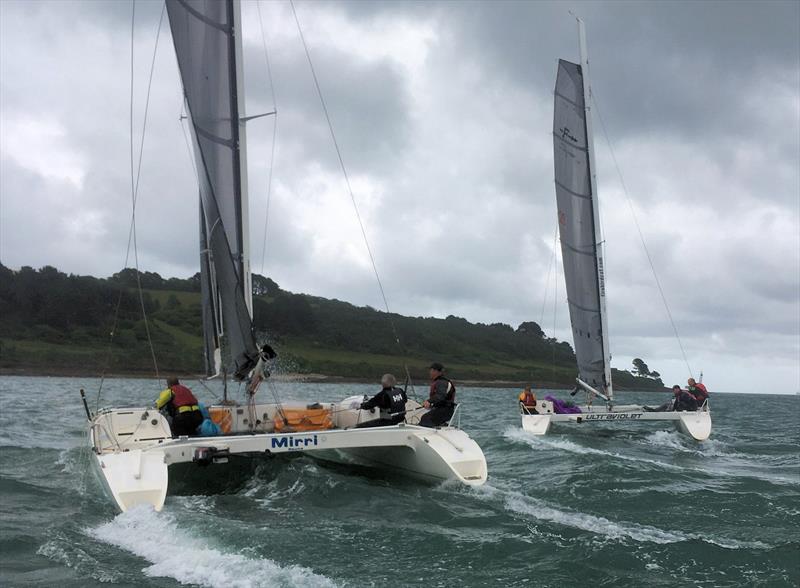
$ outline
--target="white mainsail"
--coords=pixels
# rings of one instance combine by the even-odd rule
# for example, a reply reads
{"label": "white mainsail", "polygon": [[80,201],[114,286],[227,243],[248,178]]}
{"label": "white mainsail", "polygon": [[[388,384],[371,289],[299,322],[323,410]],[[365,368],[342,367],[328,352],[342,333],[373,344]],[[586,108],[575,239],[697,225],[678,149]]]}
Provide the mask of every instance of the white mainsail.
{"label": "white mainsail", "polygon": [[559,59],[555,93],[554,121],[553,126],[555,182],[562,255],[575,351],[578,365],[578,379],[611,398],[612,390],[606,319],[603,255],[599,226],[599,213],[596,188],[587,73],[588,61],[585,56],[583,30],[581,25],[581,65]]}

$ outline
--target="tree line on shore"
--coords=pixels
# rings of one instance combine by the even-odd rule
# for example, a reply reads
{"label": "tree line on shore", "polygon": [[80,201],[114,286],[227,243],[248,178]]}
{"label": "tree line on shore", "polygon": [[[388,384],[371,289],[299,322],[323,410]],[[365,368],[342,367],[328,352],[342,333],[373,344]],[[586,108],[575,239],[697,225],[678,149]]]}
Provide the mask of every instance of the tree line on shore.
{"label": "tree line on shore", "polygon": [[[149,373],[154,369],[148,334],[161,372],[200,373],[203,369],[199,274],[186,279],[161,277],[158,273],[126,269],[107,278],[66,274],[49,265],[37,270],[26,266],[16,272],[0,264],[0,367],[7,370],[46,370],[50,373]],[[410,372],[413,378],[425,378],[426,364],[434,359],[449,365],[452,376],[460,379],[522,381],[570,386],[577,370],[574,353],[569,344],[547,336],[538,324],[530,320],[519,325],[472,323],[455,315],[442,318],[393,315],[368,307],[358,307],[346,302],[284,291],[271,278],[253,275],[254,326],[259,337],[267,340],[281,353],[280,365],[284,370],[356,378],[372,378],[385,371]],[[640,359],[635,374],[614,370],[615,385],[625,388],[651,389],[664,387],[657,372],[651,372]]]}

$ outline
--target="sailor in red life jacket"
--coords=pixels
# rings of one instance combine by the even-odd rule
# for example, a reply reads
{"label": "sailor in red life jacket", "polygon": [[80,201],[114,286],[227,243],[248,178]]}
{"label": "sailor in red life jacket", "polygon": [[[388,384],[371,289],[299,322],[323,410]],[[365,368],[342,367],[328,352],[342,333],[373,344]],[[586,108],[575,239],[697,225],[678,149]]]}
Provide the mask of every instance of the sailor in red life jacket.
{"label": "sailor in red life jacket", "polygon": [[198,401],[192,392],[186,387],[180,384],[178,378],[173,376],[167,379],[167,388],[162,391],[156,402],[156,408],[160,410],[166,408],[172,418],[171,429],[174,437],[195,435],[197,428],[203,423],[203,417],[198,405]]}
{"label": "sailor in red life jacket", "polygon": [[531,385],[527,385],[523,391],[520,394],[518,398],[520,404],[521,412],[524,414],[538,414],[535,407],[537,402],[535,394],[532,391]]}
{"label": "sailor in red life jacket", "polygon": [[440,362],[435,362],[430,365],[430,373],[431,382],[429,399],[424,401],[423,407],[431,409],[421,417],[419,424],[426,427],[435,427],[446,425],[452,416],[456,406],[455,401],[456,388],[452,382],[443,375],[444,367]]}
{"label": "sailor in red life jacket", "polygon": [[700,407],[708,400],[709,395],[705,385],[701,383],[698,383],[691,377],[687,379],[688,391],[695,399]]}

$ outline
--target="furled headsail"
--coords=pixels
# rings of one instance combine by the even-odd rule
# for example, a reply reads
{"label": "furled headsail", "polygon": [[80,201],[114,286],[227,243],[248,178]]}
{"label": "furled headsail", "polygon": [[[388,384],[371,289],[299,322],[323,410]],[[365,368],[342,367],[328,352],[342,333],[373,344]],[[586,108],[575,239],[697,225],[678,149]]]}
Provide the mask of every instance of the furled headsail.
{"label": "furled headsail", "polygon": [[239,4],[237,0],[167,0],[166,5],[184,91],[194,148],[200,195],[201,278],[207,374],[211,375],[219,369],[220,343],[223,334],[224,363],[237,379],[245,378],[258,360],[258,351],[252,326],[252,301],[247,222],[246,167],[244,148],[244,127],[240,120],[242,94],[240,75],[241,62]]}
{"label": "furled headsail", "polygon": [[554,123],[553,127],[554,145],[555,184],[562,255],[573,337],[579,372],[578,378],[602,393],[610,392],[610,358],[607,346],[607,336],[604,332],[605,295],[602,252],[600,247],[599,220],[592,170],[593,160],[590,127],[587,122],[585,82],[581,65],[559,59],[555,93]]}

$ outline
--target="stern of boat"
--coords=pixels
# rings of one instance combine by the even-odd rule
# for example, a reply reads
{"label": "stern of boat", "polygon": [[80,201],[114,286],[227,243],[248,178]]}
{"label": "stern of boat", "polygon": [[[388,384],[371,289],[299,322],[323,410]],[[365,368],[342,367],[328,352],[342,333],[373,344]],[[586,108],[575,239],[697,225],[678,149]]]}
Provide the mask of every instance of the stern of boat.
{"label": "stern of boat", "polygon": [[675,421],[676,428],[681,432],[691,437],[697,441],[703,441],[709,438],[712,428],[712,424],[710,412],[707,408],[704,410],[679,413],[679,420]]}
{"label": "stern of boat", "polygon": [[547,400],[539,400],[536,404],[534,413],[525,407],[521,407],[521,418],[523,430],[535,435],[544,435],[548,433],[552,420],[551,415],[554,414],[553,403]]}
{"label": "stern of boat", "polygon": [[443,480],[456,479],[467,485],[474,486],[483,485],[487,479],[487,466],[485,457],[479,445],[462,430],[450,427],[435,429],[419,428],[415,427],[413,448],[418,470]]}
{"label": "stern of boat", "polygon": [[168,487],[168,470],[163,451],[156,450],[159,445],[171,439],[171,430],[165,417],[155,409],[107,409],[99,411],[92,420],[90,426],[90,437],[93,453],[93,466],[104,489],[111,497],[119,510],[123,512],[138,504],[150,504],[158,511],[163,507]]}

